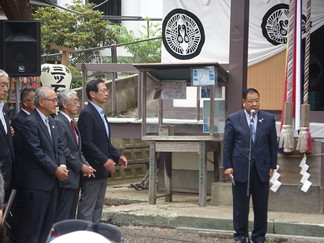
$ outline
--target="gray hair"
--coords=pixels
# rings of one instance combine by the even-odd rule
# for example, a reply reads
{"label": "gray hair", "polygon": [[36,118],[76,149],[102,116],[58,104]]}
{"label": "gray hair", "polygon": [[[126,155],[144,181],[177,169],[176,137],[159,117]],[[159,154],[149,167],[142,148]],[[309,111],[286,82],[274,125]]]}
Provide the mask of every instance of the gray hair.
{"label": "gray hair", "polygon": [[9,78],[9,76],[4,70],[0,69],[0,77],[2,76],[6,76],[4,77]]}
{"label": "gray hair", "polygon": [[39,99],[43,99],[48,97],[47,96],[46,91],[50,90],[54,90],[52,88],[48,87],[41,86],[43,87],[39,87],[36,91],[34,101],[34,105],[37,106],[39,105]]}
{"label": "gray hair", "polygon": [[63,103],[64,101],[69,102],[71,97],[69,97],[73,94],[77,94],[77,92],[73,90],[69,89],[67,89],[60,91],[58,94],[58,103],[59,109],[63,108]]}

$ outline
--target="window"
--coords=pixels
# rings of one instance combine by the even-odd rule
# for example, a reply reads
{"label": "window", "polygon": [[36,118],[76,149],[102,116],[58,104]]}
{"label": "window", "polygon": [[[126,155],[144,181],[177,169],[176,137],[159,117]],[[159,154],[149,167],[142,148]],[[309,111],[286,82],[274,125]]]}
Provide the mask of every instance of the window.
{"label": "window", "polygon": [[[121,0],[110,0],[101,5],[94,9],[103,12],[104,15],[120,16],[121,14]],[[98,5],[104,1],[105,0],[89,0],[89,3],[93,3],[97,5]],[[114,23],[118,23],[121,21],[110,21]]]}

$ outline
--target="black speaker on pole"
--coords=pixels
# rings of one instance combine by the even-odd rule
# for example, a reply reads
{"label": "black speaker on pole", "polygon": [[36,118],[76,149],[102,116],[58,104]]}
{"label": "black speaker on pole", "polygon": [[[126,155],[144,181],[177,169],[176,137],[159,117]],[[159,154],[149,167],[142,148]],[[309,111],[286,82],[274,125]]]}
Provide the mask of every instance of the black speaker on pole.
{"label": "black speaker on pole", "polygon": [[24,76],[40,76],[41,72],[41,65],[40,46],[41,42],[40,37],[40,21],[24,21],[6,20],[2,20],[0,23],[0,38],[1,43],[0,50],[0,68],[6,71],[9,76],[17,77]]}

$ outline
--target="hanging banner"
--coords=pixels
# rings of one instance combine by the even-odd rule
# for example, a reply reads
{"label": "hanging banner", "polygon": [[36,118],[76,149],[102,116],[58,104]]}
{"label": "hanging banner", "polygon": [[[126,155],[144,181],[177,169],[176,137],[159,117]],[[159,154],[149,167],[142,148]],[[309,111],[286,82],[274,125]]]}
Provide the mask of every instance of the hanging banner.
{"label": "hanging banner", "polygon": [[[229,59],[230,13],[231,0],[219,0],[215,1],[207,0],[163,0],[163,12],[162,35],[163,42],[162,51],[162,63],[205,62],[209,62],[228,63]],[[251,0],[250,5],[249,28],[249,40],[248,61],[249,65],[253,65],[269,58],[277,54],[285,49],[287,40],[288,26],[289,0]],[[324,24],[324,0],[312,0],[311,19],[312,25],[311,32],[315,31]],[[306,1],[302,5],[303,32],[304,34],[304,27],[306,11]]]}
{"label": "hanging banner", "polygon": [[9,100],[10,103],[15,103],[17,98],[16,95],[17,94],[16,89],[16,83],[18,78],[19,86],[19,93],[25,88],[29,87],[38,88],[40,85],[40,77],[38,76],[32,76],[30,77],[21,77],[11,78],[10,81]]}

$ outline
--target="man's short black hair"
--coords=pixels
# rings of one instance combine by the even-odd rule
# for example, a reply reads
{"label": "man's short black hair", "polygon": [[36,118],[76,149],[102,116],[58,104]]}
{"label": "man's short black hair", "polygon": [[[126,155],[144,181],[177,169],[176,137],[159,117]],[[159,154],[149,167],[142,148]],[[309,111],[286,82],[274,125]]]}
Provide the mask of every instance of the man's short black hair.
{"label": "man's short black hair", "polygon": [[256,89],[252,88],[249,88],[245,90],[242,92],[242,99],[245,100],[246,100],[247,94],[252,93],[257,93],[260,98],[260,95],[258,91]]}
{"label": "man's short black hair", "polygon": [[24,88],[21,92],[20,97],[20,101],[22,101],[28,98],[28,97],[31,91],[32,92],[36,93],[36,88],[32,87],[28,87]]}
{"label": "man's short black hair", "polygon": [[100,79],[94,79],[96,80],[91,80],[87,83],[86,88],[86,93],[89,100],[91,100],[90,92],[92,91],[97,92],[98,92],[98,87],[99,83],[104,83],[104,81]]}

